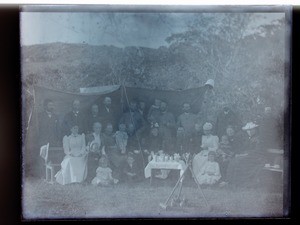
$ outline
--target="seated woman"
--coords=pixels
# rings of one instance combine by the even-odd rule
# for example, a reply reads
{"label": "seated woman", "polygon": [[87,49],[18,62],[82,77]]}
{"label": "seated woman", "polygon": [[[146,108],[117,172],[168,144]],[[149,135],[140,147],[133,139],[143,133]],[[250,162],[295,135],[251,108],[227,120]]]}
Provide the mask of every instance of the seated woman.
{"label": "seated woman", "polygon": [[216,154],[214,151],[210,151],[208,154],[208,162],[207,160],[196,177],[197,181],[198,179],[199,184],[212,185],[218,182],[221,177],[220,170],[218,162],[215,161]]}
{"label": "seated woman", "polygon": [[63,160],[61,164],[61,169],[55,176],[58,183],[63,185],[71,183],[78,183],[82,182],[86,179],[87,173],[87,154],[85,140],[85,134],[78,134],[79,127],[75,124],[71,126],[71,135],[68,136],[64,136],[63,141],[63,148],[66,155]]}
{"label": "seated woman", "polygon": [[198,154],[197,153],[193,159],[192,164],[193,170],[197,178],[198,172],[199,174],[201,170],[205,163],[206,162],[208,161],[208,152],[211,151],[216,152],[216,151],[218,148],[219,144],[219,140],[218,136],[212,135],[212,124],[207,122],[203,126],[203,131],[204,135],[202,135],[202,143],[200,147],[199,145],[200,151]]}
{"label": "seated woman", "polygon": [[87,162],[87,169],[88,167],[87,178],[86,180],[89,184],[95,176],[96,175],[96,171],[98,164],[98,162],[102,155],[105,155],[105,152],[103,143],[102,139],[103,139],[101,131],[102,127],[101,123],[96,121],[93,125],[93,133],[90,134],[86,136],[87,146],[88,150],[89,150]]}
{"label": "seated woman", "polygon": [[242,186],[247,187],[257,184],[258,179],[258,175],[261,169],[266,161],[266,154],[262,150],[260,146],[260,141],[258,137],[258,125],[252,122],[248,122],[242,129],[247,132],[248,136],[248,140],[246,140],[243,146],[243,150],[240,154],[236,154],[235,158],[230,161],[228,166],[226,175],[228,183],[234,186]]}

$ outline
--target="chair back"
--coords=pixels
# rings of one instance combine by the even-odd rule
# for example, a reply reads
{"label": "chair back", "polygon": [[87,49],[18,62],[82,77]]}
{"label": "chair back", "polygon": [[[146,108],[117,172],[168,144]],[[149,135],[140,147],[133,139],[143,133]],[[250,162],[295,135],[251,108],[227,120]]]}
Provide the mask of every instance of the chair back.
{"label": "chair back", "polygon": [[46,145],[41,146],[40,151],[40,155],[45,161],[45,163],[47,163],[48,157],[49,147],[49,143]]}

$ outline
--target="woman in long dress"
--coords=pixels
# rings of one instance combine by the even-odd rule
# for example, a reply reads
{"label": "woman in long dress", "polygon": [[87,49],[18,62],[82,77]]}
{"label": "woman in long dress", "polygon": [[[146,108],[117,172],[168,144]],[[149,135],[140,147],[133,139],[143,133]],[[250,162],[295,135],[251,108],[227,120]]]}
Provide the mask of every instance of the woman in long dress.
{"label": "woman in long dress", "polygon": [[193,159],[192,166],[193,164],[193,170],[196,176],[197,177],[200,172],[202,169],[202,168],[208,160],[208,155],[209,151],[211,151],[216,152],[216,151],[218,148],[219,144],[219,140],[218,136],[212,135],[212,124],[207,122],[203,126],[203,131],[204,135],[202,135],[202,143],[200,147],[201,151],[197,154],[195,156]]}
{"label": "woman in long dress", "polygon": [[268,161],[267,153],[262,149],[260,141],[258,134],[258,125],[252,122],[248,122],[242,129],[247,132],[248,138],[244,144],[243,148],[243,152],[240,154],[236,154],[235,158],[232,159],[229,164],[227,170],[227,179],[229,184],[235,187],[239,186],[240,187],[249,187],[259,185],[259,175],[265,163],[269,162]]}
{"label": "woman in long dress", "polygon": [[86,179],[87,173],[87,154],[85,140],[85,134],[78,134],[79,126],[74,124],[71,128],[71,135],[67,136],[64,136],[63,141],[63,148],[66,155],[63,160],[61,164],[61,169],[55,176],[58,183],[63,185],[73,183],[78,183],[82,182]]}

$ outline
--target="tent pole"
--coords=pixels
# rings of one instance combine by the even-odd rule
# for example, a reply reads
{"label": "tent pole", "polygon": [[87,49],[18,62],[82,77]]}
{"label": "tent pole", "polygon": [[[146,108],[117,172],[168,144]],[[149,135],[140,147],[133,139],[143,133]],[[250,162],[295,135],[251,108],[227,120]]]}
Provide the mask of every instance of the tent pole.
{"label": "tent pole", "polygon": [[[129,106],[129,102],[127,93],[125,85],[123,83],[124,92],[126,99],[129,110],[131,121],[133,125],[134,123],[134,121],[132,115],[131,110]],[[140,153],[142,156],[143,163],[143,167],[145,167],[145,162],[141,146],[139,137],[136,131],[135,134],[137,138],[139,147]]]}

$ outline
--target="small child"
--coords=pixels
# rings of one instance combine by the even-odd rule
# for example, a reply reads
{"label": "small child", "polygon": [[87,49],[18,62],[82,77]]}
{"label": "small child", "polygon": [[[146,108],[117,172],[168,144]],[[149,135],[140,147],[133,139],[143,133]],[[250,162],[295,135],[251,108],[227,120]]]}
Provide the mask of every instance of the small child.
{"label": "small child", "polygon": [[140,177],[139,169],[137,164],[136,163],[132,153],[129,153],[127,158],[125,167],[124,168],[124,172],[126,176],[126,181],[132,182],[137,181],[139,181]]}
{"label": "small child", "polygon": [[96,171],[96,177],[92,180],[92,184],[94,185],[107,186],[118,183],[118,180],[113,178],[112,175],[112,171],[108,166],[108,161],[107,157],[103,156],[102,156],[99,161],[99,166]]}
{"label": "small child", "polygon": [[128,140],[128,135],[126,131],[126,126],[125,124],[121,124],[119,125],[119,129],[120,130],[116,131],[115,136],[117,147],[121,150],[121,154],[125,154],[126,153],[126,149]]}
{"label": "small child", "polygon": [[214,151],[210,151],[208,154],[208,160],[203,166],[201,169],[200,173],[198,174],[197,179],[200,185],[201,184],[212,185],[218,182],[221,177],[220,172],[219,164],[215,161],[216,154]]}

